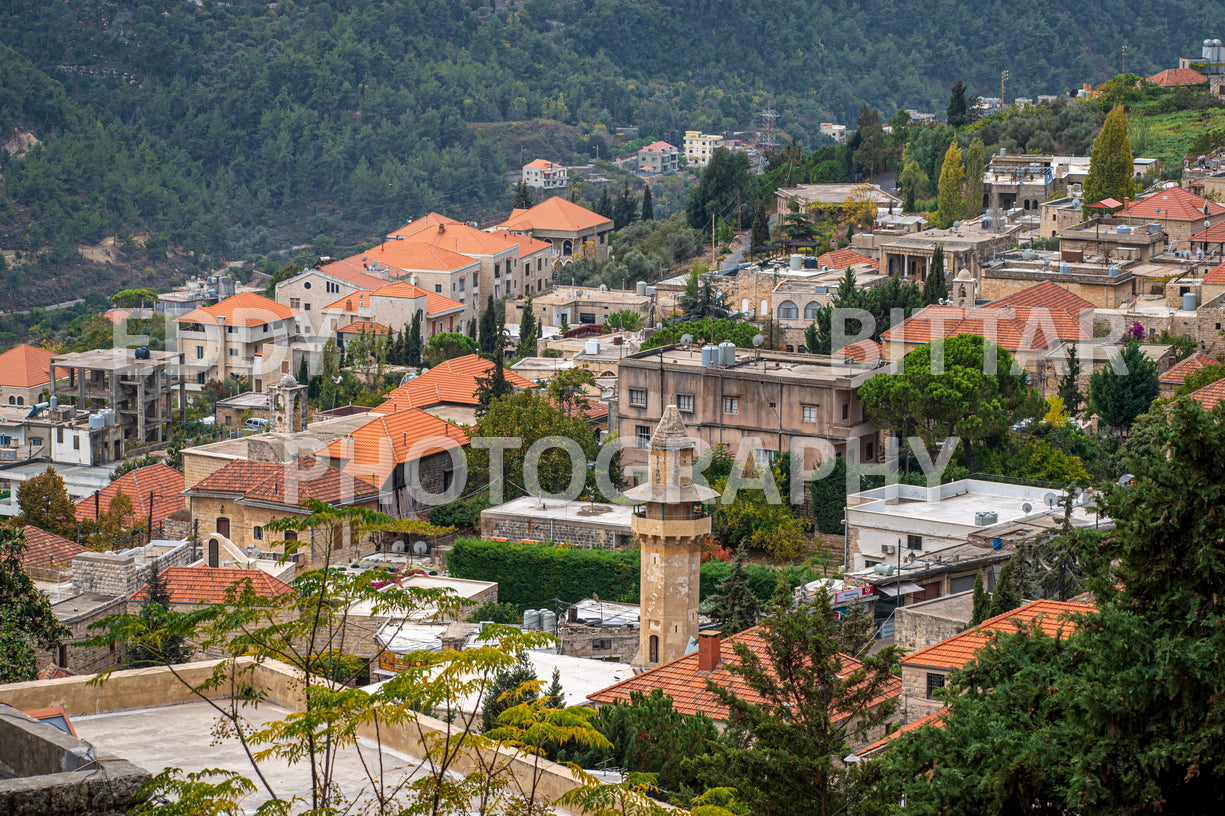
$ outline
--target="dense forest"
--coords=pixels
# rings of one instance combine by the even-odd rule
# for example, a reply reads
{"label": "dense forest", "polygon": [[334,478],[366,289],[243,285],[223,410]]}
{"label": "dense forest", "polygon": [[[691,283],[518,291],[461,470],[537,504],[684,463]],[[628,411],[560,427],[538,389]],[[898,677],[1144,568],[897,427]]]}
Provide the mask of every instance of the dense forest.
{"label": "dense forest", "polygon": [[[1144,73],[1174,65],[1179,54],[1195,54],[1225,10],[1225,2],[1106,0],[1091,7],[989,5],[968,16],[953,2],[695,2],[691,0],[531,0],[521,3],[433,0],[313,3],[197,0],[63,0],[8,0],[0,11],[0,138],[33,137],[39,143],[18,159],[0,150],[0,274],[7,285],[0,306],[64,301],[78,288],[108,290],[156,283],[206,268],[220,258],[251,258],[293,245],[333,246],[359,243],[429,209],[480,220],[510,207],[507,171],[519,164],[525,142],[502,132],[511,123],[538,122],[518,132],[555,134],[556,160],[609,156],[609,134],[616,126],[637,125],[642,138],[679,142],[685,129],[723,131],[755,126],[755,111],[773,104],[788,138],[813,147],[820,120],[852,122],[862,104],[889,114],[903,106],[941,112],[957,79],[986,96],[998,92],[999,71],[1010,70],[1009,95],[1057,93],[1116,74],[1120,47],[1128,45],[1128,69]],[[111,238],[124,264],[82,263],[78,247]]]}

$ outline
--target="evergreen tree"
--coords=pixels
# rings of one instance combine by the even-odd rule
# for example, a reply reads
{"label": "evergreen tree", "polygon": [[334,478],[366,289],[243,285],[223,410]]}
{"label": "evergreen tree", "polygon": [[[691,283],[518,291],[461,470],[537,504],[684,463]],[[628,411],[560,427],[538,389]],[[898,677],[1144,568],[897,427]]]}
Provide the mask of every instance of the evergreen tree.
{"label": "evergreen tree", "polygon": [[481,355],[490,360],[503,341],[498,327],[500,323],[494,298],[492,292],[488,297],[486,308],[482,312],[479,319],[480,328],[477,339],[479,343]]}
{"label": "evergreen tree", "polygon": [[36,647],[47,650],[57,649],[71,633],[56,617],[46,596],[35,585],[24,569],[22,561],[26,546],[23,531],[17,525],[2,525],[0,529],[0,683],[22,682],[35,680],[38,672]]}
{"label": "evergreen tree", "polygon": [[298,371],[298,382],[302,385],[308,385],[310,381],[308,362],[307,356],[303,355],[301,359]]}
{"label": "evergreen tree", "polygon": [[823,353],[819,351],[821,344],[821,337],[817,323],[813,322],[806,327],[804,331],[805,349],[807,353],[814,354]]}
{"label": "evergreen tree", "polygon": [[420,366],[422,362],[422,338],[421,334],[422,320],[422,313],[420,309],[414,312],[412,322],[408,327],[405,335],[403,350],[404,365],[413,366]]}
{"label": "evergreen tree", "polygon": [[963,185],[965,172],[962,153],[955,139],[946,151],[938,182],[938,209],[934,216],[937,228],[945,229],[964,217],[965,205]]}
{"label": "evergreen tree", "polygon": [[1090,376],[1089,390],[1093,408],[1107,425],[1120,431],[1130,426],[1137,416],[1146,411],[1161,391],[1156,364],[1143,354],[1137,341],[1132,339],[1119,355],[1123,374],[1115,371],[1115,361],[1111,361]]}
{"label": "evergreen tree", "polygon": [[531,688],[523,685],[538,680],[535,670],[528,658],[527,652],[519,653],[516,664],[498,670],[485,692],[482,704],[482,729],[487,732],[495,727],[498,716],[507,709],[526,701],[534,700],[537,695]]}
{"label": "evergreen tree", "polygon": [[75,506],[68,494],[63,480],[53,467],[48,467],[45,472],[19,484],[17,491],[17,502],[21,513],[17,520],[18,525],[30,525],[65,538],[76,540],[77,528],[75,517]]}
{"label": "evergreen tree", "polygon": [[909,144],[903,148],[902,168],[897,178],[898,187],[902,192],[904,201],[903,208],[905,212],[915,212],[919,197],[927,194],[927,190],[930,180],[919,163],[914,157]]}
{"label": "evergreen tree", "polygon": [[1135,198],[1134,159],[1129,141],[1127,116],[1122,104],[1115,106],[1107,116],[1101,131],[1093,145],[1089,170],[1083,185],[1083,213],[1086,218],[1093,214],[1090,205],[1107,198],[1113,198],[1121,202]]}
{"label": "evergreen tree", "polygon": [[959,80],[952,87],[946,113],[947,122],[950,127],[960,127],[969,123],[969,110],[967,101],[965,84]]}
{"label": "evergreen tree", "polygon": [[983,573],[979,572],[976,576],[973,589],[972,600],[972,616],[966,628],[971,628],[981,623],[989,617],[991,598],[985,587]]}
{"label": "evergreen tree", "polygon": [[492,365],[488,371],[476,380],[478,401],[477,416],[483,416],[487,411],[492,401],[514,392],[514,388],[506,378],[503,363],[503,351],[499,348],[493,353]]}
{"label": "evergreen tree", "polygon": [[651,186],[650,184],[645,184],[641,202],[641,221],[653,221],[654,217],[653,200]]}
{"label": "evergreen tree", "polygon": [[981,138],[976,136],[971,142],[965,154],[965,217],[974,218],[984,211],[984,174],[986,166],[985,151],[985,146]]}
{"label": "evergreen tree", "polygon": [[127,653],[128,668],[138,668],[185,663],[191,660],[192,650],[186,643],[182,635],[164,628],[170,617],[167,613],[171,611],[171,597],[159,563],[156,559],[149,567],[146,588],[147,599],[140,612],[143,631],[129,642]]}
{"label": "evergreen tree", "polygon": [[751,251],[753,253],[770,243],[770,237],[769,217],[764,200],[758,207],[752,224],[750,237]]}
{"label": "evergreen tree", "polygon": [[633,223],[638,217],[638,202],[631,192],[627,181],[613,203],[613,211],[614,229],[621,229]]}
{"label": "evergreen tree", "polygon": [[936,244],[923,288],[923,305],[935,305],[941,300],[947,297],[948,293],[945,271],[944,253],[942,244]]}
{"label": "evergreen tree", "polygon": [[519,326],[520,337],[517,352],[518,358],[531,357],[537,355],[537,342],[540,333],[534,312],[532,295],[528,294],[523,306],[523,315]]}
{"label": "evergreen tree", "polygon": [[525,181],[522,180],[516,185],[513,206],[514,209],[530,209],[534,204],[533,195],[531,190]]}
{"label": "evergreen tree", "polygon": [[725,636],[731,636],[755,625],[761,613],[761,602],[752,591],[749,584],[749,576],[743,562],[743,548],[738,548],[732,559],[729,572],[720,582],[717,588],[717,593],[711,600],[710,617],[721,624],[721,633]]}
{"label": "evergreen tree", "polygon": [[992,593],[987,619],[1003,614],[1019,607],[1024,601],[1020,590],[1017,572],[1017,559],[1014,554],[1002,567],[994,589]]}
{"label": "evergreen tree", "polygon": [[601,190],[601,194],[594,207],[595,211],[606,218],[613,219],[614,215],[614,204],[609,192],[606,184]]}
{"label": "evergreen tree", "polygon": [[565,708],[565,696],[561,681],[560,672],[556,667],[553,671],[550,684],[545,690],[544,695],[548,707],[553,708]]}
{"label": "evergreen tree", "polygon": [[856,143],[851,152],[853,162],[871,177],[885,169],[888,154],[884,130],[879,118],[879,112],[874,110],[870,112],[867,107],[862,106],[856,124]]}
{"label": "evergreen tree", "polygon": [[1075,416],[1079,411],[1084,398],[1079,386],[1079,380],[1081,368],[1077,352],[1077,346],[1074,342],[1068,350],[1067,371],[1061,378],[1058,387],[1057,394],[1063,401],[1064,407],[1070,416]]}

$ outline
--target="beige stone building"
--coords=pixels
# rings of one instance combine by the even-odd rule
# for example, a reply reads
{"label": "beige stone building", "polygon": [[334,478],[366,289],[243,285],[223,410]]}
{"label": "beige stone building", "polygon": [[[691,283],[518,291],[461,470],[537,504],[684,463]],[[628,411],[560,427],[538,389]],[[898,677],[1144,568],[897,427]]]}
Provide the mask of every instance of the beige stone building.
{"label": "beige stone building", "polygon": [[921,284],[925,279],[936,245],[943,247],[946,277],[950,276],[952,270],[968,269],[977,279],[983,266],[998,254],[1011,246],[1021,229],[1020,225],[1009,225],[999,232],[983,228],[978,221],[968,221],[960,226],[942,230],[933,229],[906,235],[877,245],[880,256],[880,270],[885,273]]}
{"label": "beige stone building", "polygon": [[1115,217],[1119,220],[1134,226],[1157,222],[1169,237],[1170,249],[1185,250],[1189,248],[1192,236],[1225,220],[1225,206],[1208,200],[1187,190],[1175,186],[1166,188],[1136,201],[1119,212]]}
{"label": "beige stone building", "polygon": [[291,372],[294,363],[291,345],[300,333],[297,323],[298,311],[254,293],[243,293],[224,300],[215,305],[201,308],[177,318],[177,342],[184,355],[187,389],[198,392],[209,380],[223,382],[231,375],[248,378],[256,391],[263,391],[266,382],[270,383]]}
{"label": "beige stone building", "polygon": [[[558,327],[563,326],[602,325],[610,315],[619,312],[631,312],[639,316],[643,326],[649,325],[656,304],[654,296],[636,291],[612,290],[603,287],[557,286],[550,291],[538,296],[533,296],[532,305],[537,325]],[[526,298],[517,298],[506,302],[506,322],[518,324],[522,322]]]}
{"label": "beige stone building", "polygon": [[613,221],[559,196],[553,196],[528,209],[514,209],[508,219],[491,232],[508,231],[533,238],[551,245],[551,254],[556,266],[566,263],[576,256],[589,255],[603,259],[608,257],[610,247],[608,239],[613,227]]}
{"label": "beige stone building", "polygon": [[[50,393],[51,361],[55,355],[50,351],[25,344],[20,344],[0,354],[0,406],[11,407],[33,406],[42,401],[42,395]],[[61,383],[67,375],[67,371],[56,371]]]}

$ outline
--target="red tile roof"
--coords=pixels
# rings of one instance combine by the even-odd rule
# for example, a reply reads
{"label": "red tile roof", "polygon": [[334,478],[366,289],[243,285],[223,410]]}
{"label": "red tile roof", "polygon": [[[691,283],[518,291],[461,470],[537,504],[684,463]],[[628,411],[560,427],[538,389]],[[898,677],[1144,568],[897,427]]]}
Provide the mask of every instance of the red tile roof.
{"label": "red tile roof", "polygon": [[1219,361],[1203,352],[1197,351],[1188,357],[1172,366],[1160,376],[1160,383],[1171,385],[1183,385],[1188,376],[1208,366],[1219,365]]}
{"label": "red tile roof", "polygon": [[950,306],[926,306],[901,324],[882,333],[882,342],[900,342],[910,344],[928,344],[937,336],[948,338],[965,334],[976,334],[984,337],[1010,352],[1046,350],[1058,341],[1079,342],[1084,341],[1083,330],[1076,316],[1058,308],[989,305],[972,309]]}
{"label": "red tile roof", "polygon": [[1134,202],[1119,214],[1130,217],[1157,220],[1194,221],[1202,219],[1206,216],[1225,214],[1225,207],[1181,188],[1171,187]]}
{"label": "red tile roof", "polygon": [[370,290],[378,288],[387,283],[385,279],[369,273],[368,268],[368,263],[362,261],[364,256],[359,255],[332,262],[318,268],[319,272],[346,282],[360,289]]}
{"label": "red tile roof", "polygon": [[870,338],[844,347],[835,351],[832,356],[839,356],[843,358],[849,358],[856,363],[876,363],[882,358],[882,346]]}
{"label": "red tile roof", "polygon": [[1148,82],[1164,87],[1196,85],[1208,82],[1208,77],[1190,68],[1177,68],[1164,70],[1147,78]]}
{"label": "red tile roof", "polygon": [[[443,403],[474,405],[479,404],[477,379],[487,375],[493,364],[475,353],[443,362],[429,371],[398,387],[386,395],[386,401],[375,409],[378,413],[389,414],[409,408],[424,408]],[[537,384],[508,369],[504,373],[511,386],[517,388],[534,388]]]}
{"label": "red tile roof", "polygon": [[486,232],[466,223],[433,213],[407,224],[391,234],[396,237],[437,246],[468,256],[495,256],[511,250],[511,255],[517,244],[503,231]]}
{"label": "red tile roof", "polygon": [[334,504],[361,504],[378,498],[378,489],[364,479],[347,474],[310,456],[305,456],[295,462],[286,464],[243,459],[235,460],[206,477],[187,491],[188,495],[220,495],[236,496],[238,501],[298,507],[305,499],[310,498]]}
{"label": "red tile roof", "polygon": [[523,166],[526,169],[563,169],[564,165],[556,164],[547,160],[541,159],[537,159]]}
{"label": "red tile roof", "polygon": [[1045,281],[992,302],[990,307],[1000,307],[1007,306],[1057,310],[1076,316],[1085,311],[1092,311],[1095,307],[1093,303],[1065,289],[1050,281]]}
{"label": "red tile roof", "polygon": [[869,265],[873,268],[879,270],[879,262],[852,249],[840,249],[818,256],[817,261],[818,267],[825,266],[832,270],[843,270],[852,266]]}
{"label": "red tile roof", "polygon": [[[648,694],[659,688],[672,699],[674,710],[686,714],[702,713],[716,720],[725,720],[728,712],[706,685],[708,679],[736,694],[739,698],[752,703],[763,703],[763,698],[746,684],[743,678],[731,671],[727,666],[740,663],[732,642],[743,643],[769,666],[764,628],[759,626],[720,641],[721,662],[710,673],[698,670],[699,653],[693,652],[589,695],[588,699],[599,703],[628,702],[632,691],[639,691]],[[876,705],[898,695],[901,689],[901,679],[892,678],[881,696],[871,703]],[[862,663],[847,655],[839,655],[841,662],[838,674],[845,675],[862,668]]]}
{"label": "red tile roof", "polygon": [[[50,364],[55,355],[50,351],[25,344],[20,344],[0,354],[0,386],[19,388],[33,388],[50,382]],[[68,373],[63,369],[59,369],[63,373]]]}
{"label": "red tile roof", "polygon": [[665,141],[658,141],[641,148],[641,152],[659,152],[676,151],[679,149]]}
{"label": "red tile roof", "polygon": [[463,430],[441,419],[416,408],[412,408],[382,416],[377,416],[356,430],[338,439],[316,452],[317,456],[342,465],[345,472],[381,484],[389,476],[396,466],[468,444],[468,436]]}
{"label": "red tile roof", "polygon": [[[1225,263],[1221,263],[1209,271],[1203,278],[1202,283],[1210,285],[1225,285]],[[1225,221],[1221,223],[1225,226]],[[1224,236],[1221,240],[1225,240]]]}
{"label": "red tile roof", "polygon": [[[262,598],[275,598],[294,591],[288,584],[259,569],[215,568],[200,566],[170,566],[160,574],[166,585],[171,603],[178,604],[202,604],[223,602],[227,591],[232,587],[241,587],[242,583],[249,581],[254,592]],[[144,600],[148,599],[147,586],[130,596],[131,600]]]}
{"label": "red tile roof", "polygon": [[395,330],[375,321],[357,320],[337,330],[340,333],[363,334],[380,335],[384,336],[395,334]]}
{"label": "red tile roof", "polygon": [[1217,223],[1202,231],[1191,236],[1189,240],[1194,243],[1196,242],[1211,243],[1225,243],[1225,221]]}
{"label": "red tile roof", "polygon": [[196,309],[178,318],[178,322],[195,323],[216,323],[218,318],[225,317],[227,325],[250,327],[292,318],[301,312],[252,292],[245,292],[225,299],[214,305]]}
{"label": "red tile roof", "polygon": [[136,469],[111,482],[108,486],[97,492],[97,501],[93,495],[77,501],[75,515],[78,520],[97,519],[96,506],[105,514],[116,494],[121,490],[133,503],[136,520],[147,520],[149,513],[149,497],[153,493],[153,520],[155,525],[187,506],[182,495],[185,487],[184,475],[164,464],[159,463]]}
{"label": "red tile roof", "polygon": [[1039,599],[988,620],[975,627],[937,644],[914,652],[902,659],[901,665],[952,670],[962,668],[971,661],[979,650],[988,644],[995,633],[1012,633],[1036,623],[1046,635],[1058,638],[1072,633],[1078,624],[1070,617],[1097,610],[1082,604]]}
{"label": "red tile roof", "polygon": [[943,727],[944,718],[949,709],[945,708],[900,726],[897,730],[869,745],[855,752],[856,756],[862,758],[873,755],[889,745],[892,741],[905,734],[926,726],[937,727]]}
{"label": "red tile roof", "polygon": [[1216,405],[1225,400],[1225,379],[1219,380],[1191,393],[1188,397],[1200,403],[1205,410],[1212,410]]}
{"label": "red tile roof", "polygon": [[61,569],[69,566],[76,555],[93,551],[88,548],[37,527],[26,525],[23,530],[26,547],[22,557],[23,566],[32,568],[53,569]]}
{"label": "red tile roof", "polygon": [[368,262],[373,266],[376,264],[391,267],[388,274],[395,278],[414,271],[437,272],[451,272],[465,270],[471,268],[474,272],[480,267],[477,261],[448,247],[438,246],[422,240],[388,240],[357,256],[363,263]]}
{"label": "red tile roof", "polygon": [[607,218],[559,196],[554,196],[528,209],[514,209],[507,220],[500,225],[504,229],[519,231],[543,230],[550,231],[575,231],[606,228],[611,229],[613,222]]}

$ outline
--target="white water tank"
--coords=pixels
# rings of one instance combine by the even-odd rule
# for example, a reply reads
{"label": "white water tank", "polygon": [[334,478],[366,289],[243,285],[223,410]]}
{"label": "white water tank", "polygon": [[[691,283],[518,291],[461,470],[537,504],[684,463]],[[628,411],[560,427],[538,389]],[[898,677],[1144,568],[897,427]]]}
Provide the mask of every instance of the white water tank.
{"label": "white water tank", "polygon": [[789,266],[790,270],[798,270],[802,269],[803,260],[803,256],[799,254],[790,254]]}
{"label": "white water tank", "polygon": [[106,427],[104,417],[99,413],[93,413],[89,415],[88,422],[88,426],[90,430],[97,430]]}
{"label": "white water tank", "polygon": [[709,344],[702,347],[702,368],[720,368],[719,357],[720,353],[718,347]]}
{"label": "white water tank", "polygon": [[636,284],[636,292],[637,296],[642,297],[647,296],[647,290],[648,284],[644,281],[638,281]]}
{"label": "white water tank", "polygon": [[735,355],[736,349],[736,345],[729,341],[725,341],[719,344],[718,348],[719,352],[719,362],[722,367],[730,367],[735,365],[736,360]]}
{"label": "white water tank", "polygon": [[529,609],[524,612],[523,619],[523,625],[525,629],[532,631],[539,631],[541,624],[541,618],[540,611],[535,609]]}
{"label": "white water tank", "polygon": [[540,610],[541,628],[545,631],[556,636],[558,630],[557,614],[550,610]]}
{"label": "white water tank", "polygon": [[1182,294],[1182,310],[1193,311],[1197,309],[1197,296],[1195,292],[1188,291]]}
{"label": "white water tank", "polygon": [[599,339],[590,339],[584,342],[584,353],[588,355],[598,355],[600,352],[600,343]]}

